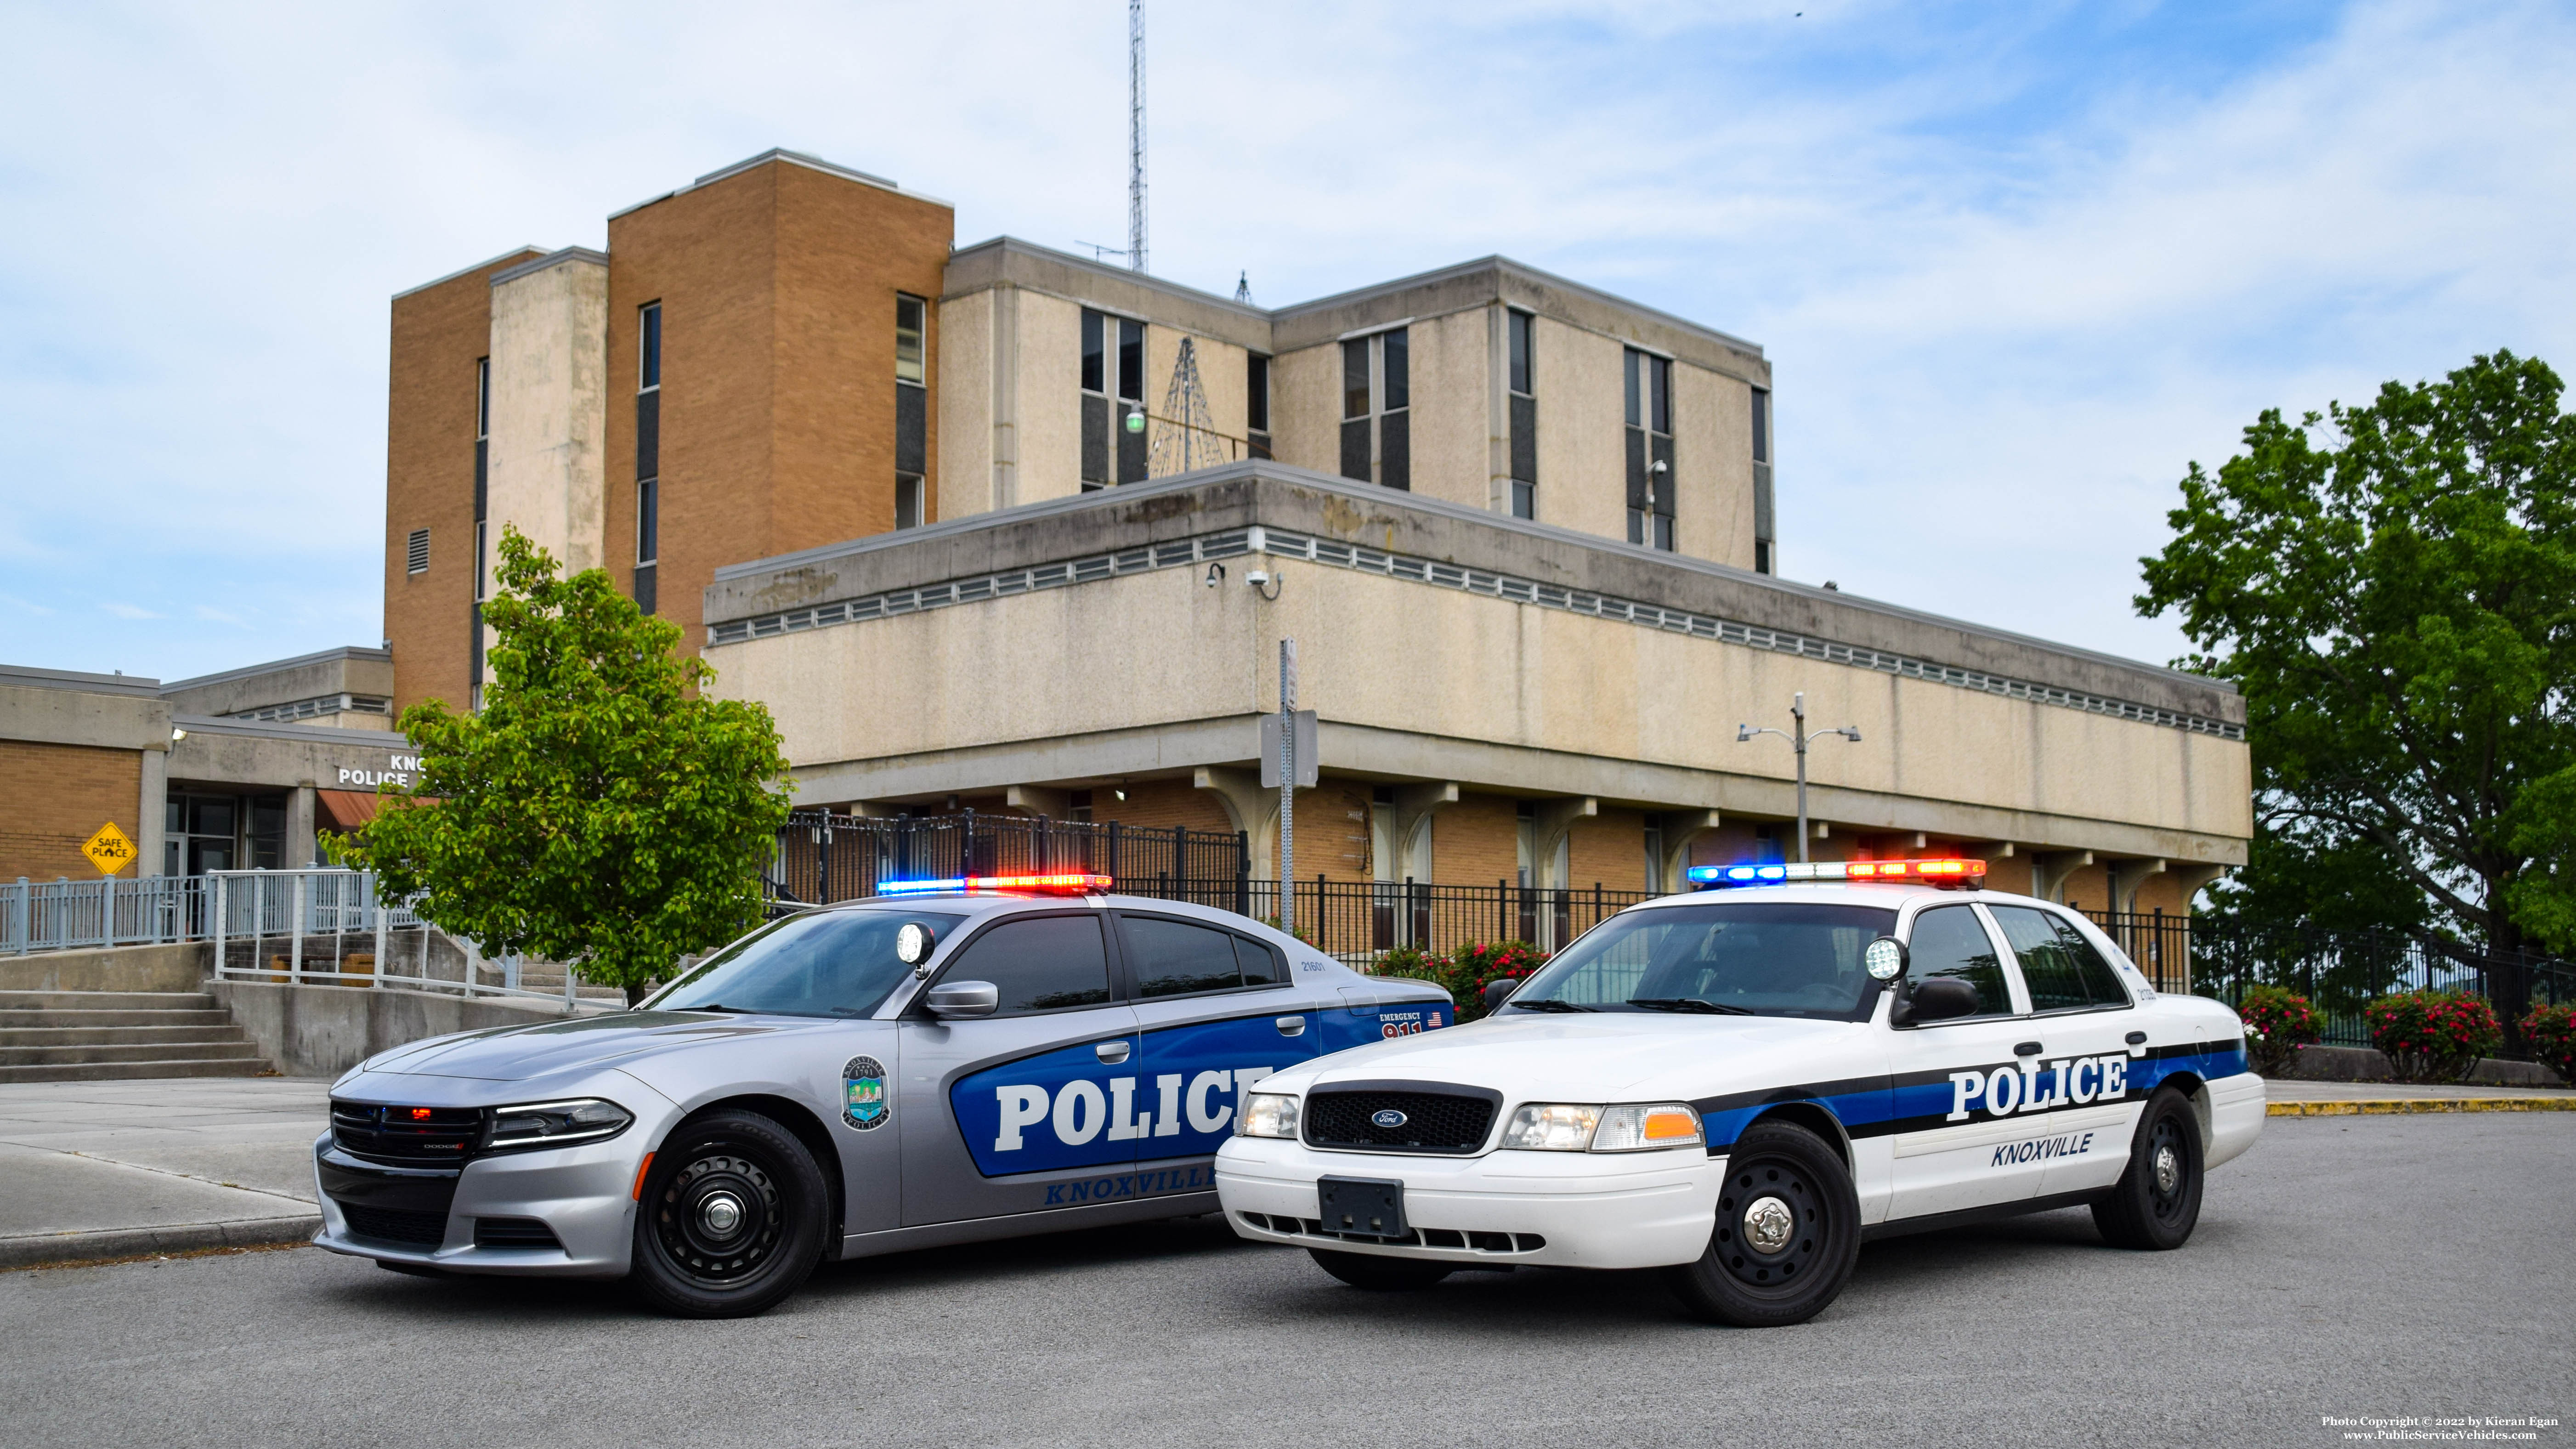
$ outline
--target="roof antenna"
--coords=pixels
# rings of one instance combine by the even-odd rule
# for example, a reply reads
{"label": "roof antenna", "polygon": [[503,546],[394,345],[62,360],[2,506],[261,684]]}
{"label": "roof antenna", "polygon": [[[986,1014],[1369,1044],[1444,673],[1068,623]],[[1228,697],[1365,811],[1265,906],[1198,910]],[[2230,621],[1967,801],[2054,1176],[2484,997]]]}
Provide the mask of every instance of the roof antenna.
{"label": "roof antenna", "polygon": [[1239,273],[1238,286],[1234,295],[1234,300],[1238,303],[1248,305],[1252,304],[1253,299],[1248,283],[1248,270]]}
{"label": "roof antenna", "polygon": [[1143,0],[1129,0],[1131,93],[1131,136],[1128,257],[1132,271],[1147,271],[1145,154],[1146,150],[1145,31]]}

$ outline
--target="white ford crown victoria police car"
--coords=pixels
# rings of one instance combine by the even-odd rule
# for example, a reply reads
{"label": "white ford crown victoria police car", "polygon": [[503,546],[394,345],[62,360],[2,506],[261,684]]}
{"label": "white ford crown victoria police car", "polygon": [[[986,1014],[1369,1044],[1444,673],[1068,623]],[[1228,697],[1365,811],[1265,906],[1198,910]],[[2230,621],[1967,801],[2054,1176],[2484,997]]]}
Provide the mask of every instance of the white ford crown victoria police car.
{"label": "white ford crown victoria police car", "polygon": [[1685,1307],[1711,1321],[1753,1326],[1802,1322],[1838,1296],[1865,1237],[2084,1203],[2113,1244],[2170,1250],[2188,1239],[2200,1208],[2203,1172],[2246,1151],[2264,1120],[2265,1084],[2247,1068],[2241,1022],[2219,1001],[2160,993],[2081,915],[2042,900],[1980,891],[1983,861],[1696,867],[1701,893],[1652,901],[1610,917],[1520,984],[1486,1022],[1362,1047],[1271,1075],[1250,1092],[1215,1165],[1220,1201],[1241,1237],[1308,1247],[1328,1273],[1366,1289],[1422,1288],[1461,1267],[1527,1264],[1613,1269],[1662,1268]]}
{"label": "white ford crown victoria police car", "polygon": [[666,1310],[705,1317],[757,1313],[791,1292],[820,1260],[1217,1210],[1210,1166],[1245,1089],[1269,1074],[1358,1042],[1445,1025],[1448,996],[1425,983],[1359,976],[1292,938],[1224,910],[1110,894],[1107,876],[1071,875],[889,883],[887,896],[791,915],[721,950],[634,1011],[433,1038],[372,1057],[332,1086],[332,1130],[314,1144],[324,1247],[414,1272],[623,1277]]}

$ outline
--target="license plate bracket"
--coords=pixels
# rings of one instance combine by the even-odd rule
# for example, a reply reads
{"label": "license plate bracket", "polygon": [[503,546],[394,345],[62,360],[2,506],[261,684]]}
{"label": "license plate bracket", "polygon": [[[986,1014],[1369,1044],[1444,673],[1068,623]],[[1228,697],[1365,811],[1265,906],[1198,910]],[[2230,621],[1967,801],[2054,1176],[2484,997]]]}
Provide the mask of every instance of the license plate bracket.
{"label": "license plate bracket", "polygon": [[1325,1233],[1384,1240],[1399,1240],[1412,1236],[1404,1215],[1403,1184],[1400,1180],[1323,1177],[1318,1180],[1319,1217]]}

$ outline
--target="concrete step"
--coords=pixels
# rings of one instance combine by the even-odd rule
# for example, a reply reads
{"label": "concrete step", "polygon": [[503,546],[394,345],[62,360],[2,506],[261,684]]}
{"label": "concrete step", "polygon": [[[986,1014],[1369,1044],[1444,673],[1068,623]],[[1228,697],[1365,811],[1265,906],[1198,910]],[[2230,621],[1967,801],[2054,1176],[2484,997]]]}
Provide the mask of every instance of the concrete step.
{"label": "concrete step", "polygon": [[255,1057],[240,1059],[196,1059],[33,1065],[0,1065],[0,1082],[53,1082],[214,1077],[250,1077],[274,1075],[263,1061]]}
{"label": "concrete step", "polygon": [[230,1025],[230,1014],[221,1009],[191,1010],[29,1010],[0,1008],[0,1031],[31,1028],[182,1028]]}
{"label": "concrete step", "polygon": [[259,1062],[257,1045],[244,1039],[236,1041],[180,1044],[156,1043],[44,1046],[0,1046],[0,1067],[75,1065],[182,1060],[209,1061],[245,1060]]}
{"label": "concrete step", "polygon": [[237,1043],[247,1039],[238,1027],[227,1021],[198,1025],[144,1025],[68,1026],[51,1023],[27,1026],[0,1025],[0,1049],[109,1045]]}
{"label": "concrete step", "polygon": [[0,1011],[15,1010],[220,1010],[213,995],[203,992],[156,992],[0,991]]}

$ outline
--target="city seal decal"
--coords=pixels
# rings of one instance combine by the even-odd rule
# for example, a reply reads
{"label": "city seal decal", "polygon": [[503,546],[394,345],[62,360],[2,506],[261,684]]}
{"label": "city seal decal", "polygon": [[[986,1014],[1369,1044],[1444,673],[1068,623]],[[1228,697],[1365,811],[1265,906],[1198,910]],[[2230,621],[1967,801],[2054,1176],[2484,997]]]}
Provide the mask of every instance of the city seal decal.
{"label": "city seal decal", "polygon": [[883,1126],[890,1119],[891,1111],[887,1090],[887,1071],[883,1064],[869,1055],[850,1059],[843,1069],[843,1119],[847,1125],[862,1132]]}

